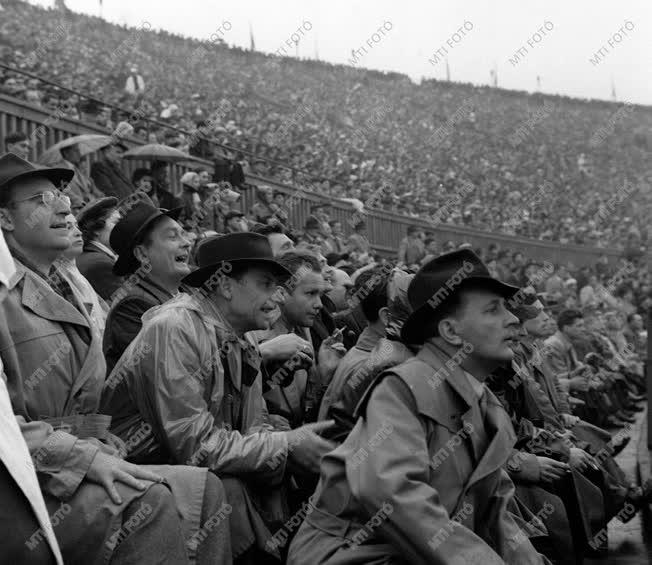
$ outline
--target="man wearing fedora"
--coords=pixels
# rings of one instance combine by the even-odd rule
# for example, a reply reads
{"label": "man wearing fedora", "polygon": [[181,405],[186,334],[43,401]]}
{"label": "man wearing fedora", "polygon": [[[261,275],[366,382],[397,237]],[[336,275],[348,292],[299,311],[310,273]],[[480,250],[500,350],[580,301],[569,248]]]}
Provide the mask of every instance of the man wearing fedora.
{"label": "man wearing fedora", "polygon": [[288,469],[293,465],[317,472],[320,458],[332,445],[316,434],[329,423],[310,424],[290,431],[275,431],[268,425],[260,372],[260,354],[256,346],[244,337],[246,332],[266,328],[276,305],[273,299],[280,280],[289,277],[288,271],[274,260],[267,238],[253,232],[211,237],[203,241],[197,249],[198,269],[183,279],[184,283],[198,289],[192,294],[183,293],[144,315],[142,329],[117,363],[104,388],[102,411],[112,415],[112,430],[124,439],[146,422],[152,427],[151,441],[135,455],[144,461],[183,463],[208,468],[222,478],[232,507],[231,524],[233,556],[237,563],[262,563],[278,550],[269,544],[270,527],[281,524],[286,514],[281,507],[280,486]]}
{"label": "man wearing fedora", "polygon": [[117,259],[117,255],[111,248],[109,238],[114,226],[120,218],[117,197],[105,197],[92,202],[82,209],[77,216],[77,222],[82,234],[84,245],[82,254],[77,258],[77,266],[80,272],[91,284],[100,297],[109,303],[112,296],[122,284],[122,278],[114,274],[113,266]]}
{"label": "man wearing fedora", "polygon": [[511,360],[516,317],[507,310],[504,302],[518,290],[490,277],[487,268],[471,250],[461,250],[436,258],[419,270],[407,289],[412,311],[400,333],[405,344],[424,344],[416,356],[382,373],[372,384],[358,406],[359,420],[344,443],[321,460],[321,479],[312,500],[314,510],[308,514],[291,545],[287,564],[321,563],[487,564],[527,565],[545,563],[507,509],[515,489],[504,468],[516,438],[509,419],[497,398],[483,384],[495,366]]}
{"label": "man wearing fedora", "polygon": [[107,320],[103,346],[107,364],[107,374],[111,371],[124,351],[142,328],[142,315],[152,307],[162,304],[179,293],[182,278],[190,272],[188,261],[190,254],[190,241],[178,221],[182,208],[168,211],[157,208],[144,200],[131,207],[113,229],[110,236],[111,247],[119,254],[113,268],[114,275],[126,278],[124,284],[115,292]]}
{"label": "man wearing fedora", "polygon": [[[192,556],[205,563],[225,563],[230,550],[227,539],[219,538],[228,527],[228,520],[210,534],[197,553],[186,548],[186,536],[193,536],[223,501],[222,486],[216,478],[189,467],[144,467],[124,461],[119,452],[127,447],[108,432],[110,418],[98,413],[101,390],[106,374],[99,333],[92,331],[92,322],[82,300],[64,275],[54,268],[55,261],[70,245],[66,216],[70,213],[70,200],[59,190],[74,174],[69,169],[39,168],[10,153],[0,157],[0,224],[17,269],[8,286],[8,294],[0,306],[0,354],[13,409],[18,418],[37,473],[49,512],[64,511],[55,532],[65,563],[187,563]],[[126,522],[132,525],[128,531],[120,530]]]}

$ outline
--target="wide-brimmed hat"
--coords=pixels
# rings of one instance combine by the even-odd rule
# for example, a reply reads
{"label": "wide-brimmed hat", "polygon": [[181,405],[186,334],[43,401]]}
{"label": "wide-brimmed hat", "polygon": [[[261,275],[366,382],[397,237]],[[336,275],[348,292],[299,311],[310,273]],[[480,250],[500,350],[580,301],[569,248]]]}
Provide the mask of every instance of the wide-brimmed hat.
{"label": "wide-brimmed hat", "polygon": [[248,232],[241,232],[208,238],[201,243],[196,253],[197,269],[185,277],[182,282],[190,286],[199,287],[221,267],[230,266],[224,269],[225,274],[231,271],[231,265],[257,265],[268,269],[273,275],[282,279],[286,279],[292,275],[288,270],[275,260],[267,237],[260,234]]}
{"label": "wide-brimmed hat", "polygon": [[408,288],[408,299],[413,311],[404,324],[401,333],[401,337],[404,342],[410,344],[421,344],[425,341],[424,331],[434,314],[456,294],[462,289],[471,285],[493,291],[505,298],[510,298],[520,289],[492,277],[484,264],[474,252],[468,249],[460,249],[440,256],[430,261],[420,268]]}
{"label": "wide-brimmed hat", "polygon": [[85,226],[106,214],[110,209],[117,209],[118,205],[118,198],[111,196],[107,197],[103,197],[89,203],[81,209],[77,215],[77,222],[80,229],[84,230]]}
{"label": "wide-brimmed hat", "polygon": [[145,201],[140,201],[129,209],[121,220],[116,223],[109,237],[109,242],[113,250],[118,254],[118,258],[113,267],[113,274],[122,276],[133,273],[138,267],[139,263],[133,253],[134,247],[141,241],[143,233],[157,219],[164,216],[177,220],[184,208],[180,207],[170,210],[161,209]]}
{"label": "wide-brimmed hat", "polygon": [[6,153],[0,157],[0,192],[4,189],[11,183],[25,179],[43,177],[49,180],[58,188],[62,188],[62,185],[70,182],[74,175],[74,171],[66,168],[46,168],[35,165],[28,161],[21,158],[13,153]]}

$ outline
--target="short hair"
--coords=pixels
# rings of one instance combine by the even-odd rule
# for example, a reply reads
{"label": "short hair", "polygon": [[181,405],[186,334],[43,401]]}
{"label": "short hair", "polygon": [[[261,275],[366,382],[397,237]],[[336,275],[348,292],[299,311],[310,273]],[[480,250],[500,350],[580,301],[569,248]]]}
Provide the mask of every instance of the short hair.
{"label": "short hair", "polygon": [[463,300],[464,290],[458,290],[445,300],[444,303],[439,305],[429,318],[424,327],[423,334],[424,342],[433,337],[439,337],[439,323],[444,319],[456,313],[464,304]]}
{"label": "short hair", "polygon": [[338,223],[340,224],[342,223],[341,220],[335,219],[333,219],[328,222],[331,227],[331,228],[335,226],[334,225]]}
{"label": "short hair", "polygon": [[407,229],[407,234],[412,234],[418,232],[421,228],[415,225],[409,225]]}
{"label": "short hair", "polygon": [[132,182],[135,186],[143,177],[147,176],[151,177],[151,173],[150,169],[144,168],[138,168],[133,172],[132,177]]}
{"label": "short hair", "polygon": [[28,139],[27,135],[23,132],[17,131],[12,131],[7,134],[4,138],[5,147],[8,144],[12,144],[17,143],[23,141],[27,141]]}
{"label": "short hair", "polygon": [[436,238],[432,237],[427,237],[425,240],[424,244],[426,247],[431,244],[431,243],[436,242]]}
{"label": "short hair", "polygon": [[321,273],[322,269],[321,264],[317,256],[311,252],[291,250],[284,253],[277,258],[277,261],[292,274],[296,274],[301,267],[305,267],[312,271]]}
{"label": "short hair", "polygon": [[387,306],[387,284],[388,278],[386,269],[379,266],[363,272],[357,278],[351,294],[359,300],[359,304],[365,319],[372,323],[378,320],[378,313],[380,309]]}
{"label": "short hair", "polygon": [[82,238],[85,245],[94,240],[101,229],[105,227],[106,221],[113,213],[118,208],[114,207],[107,207],[100,215],[93,218],[86,222],[84,222],[79,227],[82,233]]}
{"label": "short hair", "polygon": [[259,223],[254,226],[250,231],[250,232],[259,234],[267,237],[272,234],[285,234],[285,231],[282,226],[278,225],[261,224]]}
{"label": "short hair", "polygon": [[626,320],[628,324],[632,322],[635,316],[640,316],[640,314],[639,313],[635,311],[636,312],[631,312],[631,313],[627,315]]}
{"label": "short hair", "polygon": [[559,330],[563,330],[567,326],[574,324],[577,319],[583,318],[582,312],[576,309],[568,309],[561,311],[557,318],[557,323]]}

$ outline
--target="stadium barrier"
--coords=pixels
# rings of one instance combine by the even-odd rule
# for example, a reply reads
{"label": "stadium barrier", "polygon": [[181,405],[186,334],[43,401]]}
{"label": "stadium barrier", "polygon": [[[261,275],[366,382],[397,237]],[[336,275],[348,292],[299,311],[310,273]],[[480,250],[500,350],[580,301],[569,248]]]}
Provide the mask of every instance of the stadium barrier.
{"label": "stadium barrier", "polygon": [[[273,180],[260,177],[254,174],[246,174],[246,184],[243,188],[242,209],[248,212],[255,201],[256,186],[266,185],[285,194],[290,201],[289,212],[292,225],[301,228],[309,214],[310,208],[319,202],[328,204],[331,209],[330,217],[341,221],[346,233],[352,233],[355,221],[365,217],[369,238],[375,250],[385,256],[395,255],[400,241],[405,236],[408,225],[416,225],[433,232],[441,243],[450,240],[457,244],[470,243],[474,248],[487,246],[492,243],[521,252],[533,260],[557,263],[571,263],[576,266],[591,265],[604,253],[612,264],[622,257],[622,252],[616,249],[600,248],[538,240],[479,230],[463,226],[444,224],[433,225],[422,219],[407,217],[383,210],[369,208],[364,215],[353,211],[351,204],[307,191]],[[30,157],[35,160],[50,146],[70,136],[84,134],[111,134],[108,129],[95,124],[83,122],[65,117],[54,117],[46,110],[5,95],[0,95],[0,142],[9,131],[22,131],[29,137],[34,135],[40,127],[44,135],[37,135]],[[192,158],[198,164],[194,167],[184,164],[171,165],[170,182],[172,191],[177,194],[180,190],[179,179],[184,172],[200,166],[212,171],[214,166],[210,161]],[[125,170],[130,175],[135,168],[148,165],[139,161],[124,161]],[[123,141],[130,147],[145,144],[140,140],[129,138]],[[97,155],[90,155],[91,162],[96,159]],[[5,152],[4,146],[0,146],[0,151]]]}

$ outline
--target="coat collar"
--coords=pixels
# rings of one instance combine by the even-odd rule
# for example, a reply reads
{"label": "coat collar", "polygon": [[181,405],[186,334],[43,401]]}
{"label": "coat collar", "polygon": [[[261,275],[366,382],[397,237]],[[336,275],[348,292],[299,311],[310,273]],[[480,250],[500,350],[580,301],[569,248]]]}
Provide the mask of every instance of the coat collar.
{"label": "coat collar", "polygon": [[53,290],[42,277],[21,263],[18,259],[14,258],[16,271],[9,283],[9,290],[16,288],[19,282],[23,280],[21,296],[21,301],[24,306],[43,318],[59,322],[76,324],[90,329],[89,320],[82,314],[78,308]]}
{"label": "coat collar", "polygon": [[174,295],[154,281],[148,277],[139,278],[136,284],[142,289],[146,292],[153,296],[156,301],[162,304],[172,298]]}
{"label": "coat collar", "polygon": [[484,428],[488,442],[483,450],[478,433],[468,433],[476,458],[477,464],[465,487],[466,491],[474,484],[491,473],[503,466],[510,454],[516,438],[511,422],[502,404],[486,386],[487,404],[486,414],[484,422],[480,419],[478,402],[478,398],[464,372],[456,361],[434,343],[427,342],[416,357],[436,370],[436,378],[443,379],[462,402],[455,404],[447,394],[433,394],[429,396],[437,401],[432,407],[436,409],[435,419],[442,423],[442,416],[449,421],[454,420],[456,415],[462,420],[458,422],[459,428],[470,425],[475,429]]}
{"label": "coat collar", "polygon": [[371,352],[381,338],[384,337],[382,333],[379,332],[374,328],[370,326],[366,326],[360,335],[355,345],[356,348],[362,351],[367,352]]}

